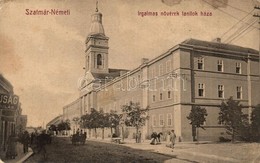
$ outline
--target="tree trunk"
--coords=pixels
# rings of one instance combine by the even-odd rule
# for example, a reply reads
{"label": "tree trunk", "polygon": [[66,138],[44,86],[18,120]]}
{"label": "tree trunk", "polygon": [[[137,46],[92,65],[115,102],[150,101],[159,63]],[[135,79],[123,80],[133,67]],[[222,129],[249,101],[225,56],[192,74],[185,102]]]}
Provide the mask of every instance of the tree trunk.
{"label": "tree trunk", "polygon": [[122,125],[122,141],[124,141],[124,127]]}
{"label": "tree trunk", "polygon": [[196,127],[197,133],[197,145],[199,142],[199,127]]}
{"label": "tree trunk", "polygon": [[97,132],[96,128],[94,128],[95,132],[95,137],[97,140]]}
{"label": "tree trunk", "polygon": [[102,128],[102,139],[104,139],[104,128]]}
{"label": "tree trunk", "polygon": [[135,135],[136,143],[138,143],[138,127],[136,127],[136,134]]}
{"label": "tree trunk", "polygon": [[235,135],[233,127],[232,129],[232,143],[236,142],[235,141]]}
{"label": "tree trunk", "polygon": [[118,137],[120,135],[120,131],[118,130],[120,130],[119,126],[117,126],[113,129],[115,129],[115,133]]}
{"label": "tree trunk", "polygon": [[192,126],[192,133],[193,141],[196,141],[196,128],[193,124]]}
{"label": "tree trunk", "polygon": [[111,127],[111,138],[113,134],[113,127]]}
{"label": "tree trunk", "polygon": [[92,137],[91,134],[91,129],[89,127],[89,133],[88,131],[89,136],[87,137],[91,138]]}

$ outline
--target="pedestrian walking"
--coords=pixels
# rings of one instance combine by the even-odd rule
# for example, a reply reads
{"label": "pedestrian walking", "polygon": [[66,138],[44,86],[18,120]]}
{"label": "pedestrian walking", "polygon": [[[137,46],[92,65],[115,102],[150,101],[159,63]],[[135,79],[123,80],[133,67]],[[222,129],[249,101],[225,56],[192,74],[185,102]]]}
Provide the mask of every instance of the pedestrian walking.
{"label": "pedestrian walking", "polygon": [[28,151],[28,146],[30,141],[30,137],[28,131],[24,131],[22,138],[23,150],[24,153],[27,153]]}
{"label": "pedestrian walking", "polygon": [[30,145],[32,146],[34,144],[35,138],[36,136],[34,132],[32,132],[30,138]]}
{"label": "pedestrian walking", "polygon": [[168,144],[165,146],[172,148],[174,148],[175,143],[176,139],[176,135],[174,131],[175,130],[171,130],[170,135],[170,144]]}
{"label": "pedestrian walking", "polygon": [[37,137],[37,142],[38,152],[36,153],[40,153],[43,152],[43,156],[44,160],[46,158],[46,154],[47,152],[45,146],[47,144],[49,137],[45,132],[46,131],[42,131],[42,133],[38,136]]}

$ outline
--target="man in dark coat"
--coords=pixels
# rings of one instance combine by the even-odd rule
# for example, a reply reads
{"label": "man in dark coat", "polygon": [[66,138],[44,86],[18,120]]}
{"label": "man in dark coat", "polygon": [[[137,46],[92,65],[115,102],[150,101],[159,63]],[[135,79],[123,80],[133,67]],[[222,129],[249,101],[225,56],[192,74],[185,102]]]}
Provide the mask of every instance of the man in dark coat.
{"label": "man in dark coat", "polygon": [[28,131],[24,131],[22,138],[23,149],[24,153],[27,153],[28,151],[28,146],[30,141],[30,137]]}

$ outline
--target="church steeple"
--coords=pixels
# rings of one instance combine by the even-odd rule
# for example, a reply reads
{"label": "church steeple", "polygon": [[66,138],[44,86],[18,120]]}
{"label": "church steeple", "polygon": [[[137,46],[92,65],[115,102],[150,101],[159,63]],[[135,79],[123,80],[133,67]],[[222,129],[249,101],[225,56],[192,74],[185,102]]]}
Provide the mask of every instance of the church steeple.
{"label": "church steeple", "polygon": [[98,1],[96,4],[96,11],[95,13],[91,15],[91,23],[90,32],[87,37],[86,42],[86,52],[85,50],[86,58],[86,66],[85,68],[86,72],[97,73],[108,73],[108,42],[109,38],[105,36],[104,28],[102,22],[102,14],[99,12],[98,7]]}
{"label": "church steeple", "polygon": [[90,31],[89,35],[98,34],[105,35],[104,29],[102,23],[102,15],[98,10],[98,0],[96,3],[96,11],[93,15],[92,13],[91,20],[91,24]]}

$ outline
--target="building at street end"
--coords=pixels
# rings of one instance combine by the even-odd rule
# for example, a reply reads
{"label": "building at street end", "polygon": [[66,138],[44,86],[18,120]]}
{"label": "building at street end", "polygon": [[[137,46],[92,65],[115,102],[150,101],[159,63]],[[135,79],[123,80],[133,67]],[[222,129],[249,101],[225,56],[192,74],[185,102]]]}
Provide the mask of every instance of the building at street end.
{"label": "building at street end", "polygon": [[[119,114],[121,111],[121,107],[131,101],[140,103],[141,107],[145,108],[149,105],[149,119],[146,124],[142,129],[142,135],[144,138],[149,135],[154,131],[166,133],[174,128],[176,134],[181,141],[192,141],[192,128],[187,118],[191,110],[192,106],[200,106],[206,109],[208,114],[205,124],[206,130],[200,130],[200,140],[216,140],[226,133],[222,126],[218,124],[219,109],[221,102],[231,97],[243,104],[245,113],[250,113],[255,106],[260,103],[259,92],[260,88],[259,75],[259,54],[257,50],[234,45],[221,43],[221,40],[211,41],[205,41],[194,39],[188,39],[172,47],[164,53],[158,55],[158,57],[152,59],[140,58],[140,65],[134,69],[129,71],[122,69],[110,69],[108,64],[109,56],[109,38],[105,34],[104,28],[102,22],[102,13],[96,12],[91,17],[91,25],[90,32],[85,41],[86,48],[84,57],[85,61],[85,75],[80,81],[80,97],[76,100],[63,108],[63,117],[66,119],[80,118],[84,113],[90,113],[91,108],[108,112],[115,109]],[[128,128],[128,137],[132,137],[135,130]],[[110,129],[107,129],[107,137],[109,134]]]}
{"label": "building at street end", "polygon": [[[58,130],[59,123],[60,125],[63,121],[63,115],[60,115],[54,118],[46,124],[46,128],[47,132],[49,130],[55,131],[59,131]],[[52,132],[54,135],[58,133],[59,132]],[[52,127],[55,126],[54,128]]]}

